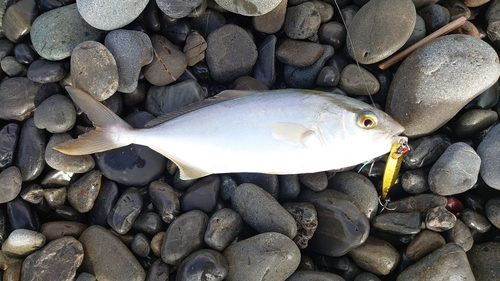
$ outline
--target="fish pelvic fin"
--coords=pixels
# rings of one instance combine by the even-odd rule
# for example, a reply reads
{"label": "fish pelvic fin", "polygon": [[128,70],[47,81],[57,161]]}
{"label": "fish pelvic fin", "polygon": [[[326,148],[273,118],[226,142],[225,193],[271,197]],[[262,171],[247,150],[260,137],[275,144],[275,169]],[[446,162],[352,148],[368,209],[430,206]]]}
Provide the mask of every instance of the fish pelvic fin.
{"label": "fish pelvic fin", "polygon": [[95,127],[95,130],[86,133],[73,140],[55,147],[54,149],[68,155],[83,155],[101,152],[125,146],[132,143],[124,140],[127,134],[131,132],[133,128],[108,108],[87,93],[74,87],[67,86],[66,89],[75,103],[85,112]]}

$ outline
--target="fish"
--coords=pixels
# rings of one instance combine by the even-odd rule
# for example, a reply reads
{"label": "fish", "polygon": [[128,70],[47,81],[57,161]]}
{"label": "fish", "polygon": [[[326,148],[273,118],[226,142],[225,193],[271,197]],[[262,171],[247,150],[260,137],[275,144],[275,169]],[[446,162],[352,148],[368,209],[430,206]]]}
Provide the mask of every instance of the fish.
{"label": "fish", "polygon": [[407,138],[402,135],[404,128],[383,111],[361,101],[345,96],[321,91],[297,89],[284,89],[255,92],[228,90],[201,102],[202,107],[195,105],[188,110],[167,114],[150,123],[154,126],[138,129],[134,128],[89,94],[75,87],[67,86],[66,90],[76,104],[85,112],[95,128],[73,140],[55,147],[57,151],[69,155],[83,155],[106,151],[133,144],[146,146],[168,158],[179,167],[181,180],[194,179],[213,174],[246,172],[272,174],[301,174],[340,169],[356,165],[373,159],[389,152],[394,143]]}

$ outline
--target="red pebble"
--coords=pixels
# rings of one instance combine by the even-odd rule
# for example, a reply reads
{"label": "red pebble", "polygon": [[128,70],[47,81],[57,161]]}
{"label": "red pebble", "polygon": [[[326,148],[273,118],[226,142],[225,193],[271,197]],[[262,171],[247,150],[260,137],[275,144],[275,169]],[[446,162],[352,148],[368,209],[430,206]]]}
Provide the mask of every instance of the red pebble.
{"label": "red pebble", "polygon": [[447,202],[446,209],[451,212],[455,214],[455,215],[459,215],[460,212],[464,209],[464,205],[456,198],[452,196],[447,196]]}

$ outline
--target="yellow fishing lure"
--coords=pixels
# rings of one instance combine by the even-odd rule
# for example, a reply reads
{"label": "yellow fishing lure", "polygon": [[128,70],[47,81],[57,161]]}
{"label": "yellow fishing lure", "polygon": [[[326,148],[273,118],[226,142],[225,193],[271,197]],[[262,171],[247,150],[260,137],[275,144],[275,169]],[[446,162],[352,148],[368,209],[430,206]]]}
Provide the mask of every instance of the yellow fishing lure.
{"label": "yellow fishing lure", "polygon": [[405,139],[401,139],[393,144],[386,162],[386,165],[384,171],[382,184],[381,199],[386,200],[390,188],[394,185],[398,175],[402,162],[403,158],[403,154],[404,154],[410,150]]}

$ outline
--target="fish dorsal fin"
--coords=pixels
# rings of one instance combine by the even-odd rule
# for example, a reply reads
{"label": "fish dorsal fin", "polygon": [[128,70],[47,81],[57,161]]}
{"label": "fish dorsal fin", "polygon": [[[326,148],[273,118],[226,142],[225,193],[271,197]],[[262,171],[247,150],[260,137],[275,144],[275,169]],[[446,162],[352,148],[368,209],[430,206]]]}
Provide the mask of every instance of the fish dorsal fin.
{"label": "fish dorsal fin", "polygon": [[184,106],[166,113],[156,118],[149,121],[144,127],[152,127],[163,123],[193,111],[220,103],[233,99],[250,95],[256,93],[255,91],[226,90],[210,98]]}
{"label": "fish dorsal fin", "polygon": [[274,137],[295,145],[301,145],[305,144],[307,140],[316,136],[316,132],[312,130],[301,125],[292,123],[284,122],[278,122],[271,125],[271,130]]}

